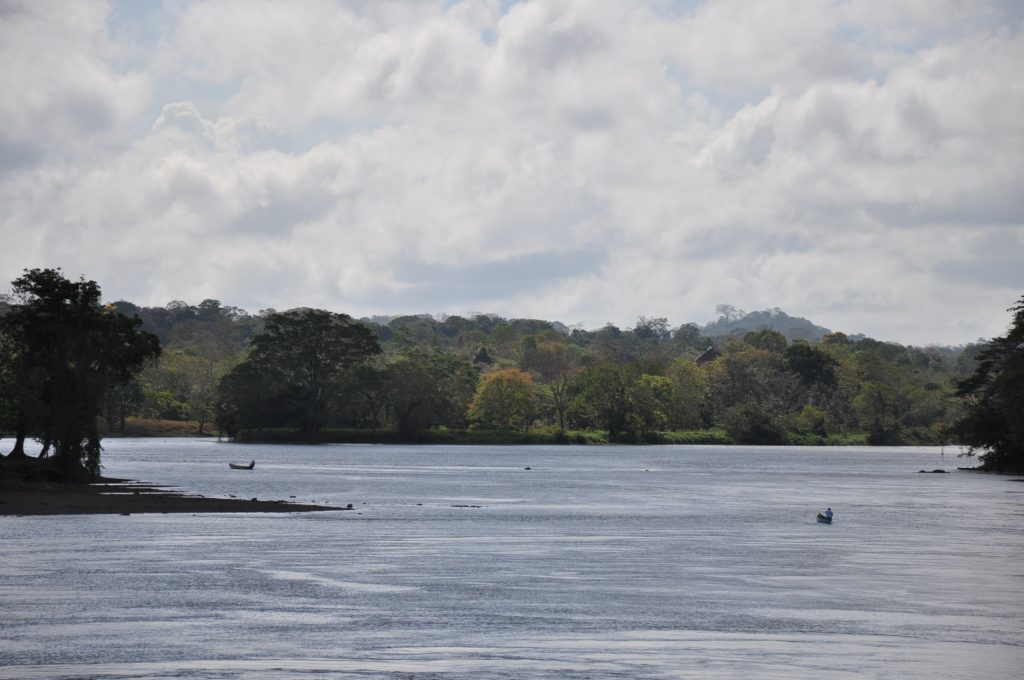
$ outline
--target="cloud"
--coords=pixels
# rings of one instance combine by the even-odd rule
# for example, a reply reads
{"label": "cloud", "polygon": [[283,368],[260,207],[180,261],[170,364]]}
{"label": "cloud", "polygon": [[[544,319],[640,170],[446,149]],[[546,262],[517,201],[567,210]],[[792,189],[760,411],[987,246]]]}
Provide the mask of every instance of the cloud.
{"label": "cloud", "polygon": [[0,30],[1,84],[14,95],[0,101],[0,271],[10,281],[26,266],[55,266],[99,280],[108,295],[147,304],[214,298],[252,309],[314,305],[355,314],[486,311],[599,325],[607,321],[629,326],[639,314],[705,322],[726,299],[746,309],[778,307],[828,326],[911,342],[960,342],[1002,332],[1006,307],[1024,286],[1015,262],[1024,261],[1024,146],[1021,15],[1012,4],[706,1],[671,11],[661,2],[302,2],[221,1],[150,4],[142,17],[128,4],[5,3]]}
{"label": "cloud", "polygon": [[3,4],[0,29],[0,88],[4,93],[0,103],[0,171],[9,172],[30,168],[45,159],[60,159],[85,146],[118,143],[115,135],[144,109],[150,93],[148,78],[143,74],[121,71],[112,62],[116,56],[116,49],[105,34],[106,7],[99,3],[77,3],[73,5],[43,0],[38,2],[9,0]]}

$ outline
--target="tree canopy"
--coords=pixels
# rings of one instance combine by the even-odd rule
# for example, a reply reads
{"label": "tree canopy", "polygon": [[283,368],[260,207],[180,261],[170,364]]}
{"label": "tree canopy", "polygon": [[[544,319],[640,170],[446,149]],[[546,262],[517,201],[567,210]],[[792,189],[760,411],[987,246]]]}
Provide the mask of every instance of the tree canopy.
{"label": "tree canopy", "polygon": [[160,348],[157,336],[140,330],[141,320],[120,314],[114,307],[100,304],[100,287],[93,281],[70,281],[57,269],[31,269],[13,282],[14,304],[0,319],[4,352],[9,363],[3,374],[9,418],[14,420],[17,438],[14,454],[23,453],[24,436],[31,434],[54,446],[57,462],[64,473],[71,476],[98,475],[100,468],[100,433],[96,422],[111,391],[130,380],[148,360],[159,356]]}
{"label": "tree canopy", "polygon": [[958,383],[958,393],[967,399],[965,415],[955,425],[955,430],[972,451],[983,451],[981,458],[986,468],[1001,471],[1024,471],[1024,295],[1009,311],[1014,315],[1007,335],[996,338],[978,354],[976,368],[972,375]]}
{"label": "tree canopy", "polygon": [[470,407],[470,417],[487,427],[502,430],[524,430],[532,424],[537,412],[538,399],[535,391],[532,376],[518,369],[511,368],[488,373],[483,376]]}
{"label": "tree canopy", "polygon": [[347,315],[316,309],[299,309],[267,315],[263,332],[253,338],[248,357],[220,381],[222,423],[230,429],[232,422],[252,423],[256,426],[296,426],[306,433],[317,432],[335,415],[342,410],[356,391],[360,367],[381,351],[376,335],[363,324],[354,321]]}

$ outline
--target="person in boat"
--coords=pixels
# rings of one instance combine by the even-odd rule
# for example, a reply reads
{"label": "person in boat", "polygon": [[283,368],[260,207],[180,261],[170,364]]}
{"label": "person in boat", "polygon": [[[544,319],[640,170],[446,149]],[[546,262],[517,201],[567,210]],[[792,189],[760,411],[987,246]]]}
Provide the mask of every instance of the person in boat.
{"label": "person in boat", "polygon": [[824,516],[827,520],[831,521],[833,517],[833,512],[829,506],[823,514],[823,518]]}

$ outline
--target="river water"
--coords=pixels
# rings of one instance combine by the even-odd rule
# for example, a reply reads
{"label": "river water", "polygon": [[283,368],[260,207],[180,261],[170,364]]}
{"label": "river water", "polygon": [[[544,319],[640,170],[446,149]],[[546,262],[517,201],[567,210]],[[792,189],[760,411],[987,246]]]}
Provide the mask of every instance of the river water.
{"label": "river water", "polygon": [[[197,494],[354,505],[350,512],[267,515],[225,514],[32,517],[0,517],[0,678],[385,678],[399,680],[494,678],[1020,678],[1024,660],[1024,484],[1012,478],[957,471],[956,450],[938,448],[322,446],[235,445],[208,440],[133,439],[105,441],[105,474],[164,484]],[[829,504],[836,513],[833,526],[816,524],[814,514]],[[253,460],[254,471],[229,471],[227,463]],[[951,474],[916,474],[938,468]]]}

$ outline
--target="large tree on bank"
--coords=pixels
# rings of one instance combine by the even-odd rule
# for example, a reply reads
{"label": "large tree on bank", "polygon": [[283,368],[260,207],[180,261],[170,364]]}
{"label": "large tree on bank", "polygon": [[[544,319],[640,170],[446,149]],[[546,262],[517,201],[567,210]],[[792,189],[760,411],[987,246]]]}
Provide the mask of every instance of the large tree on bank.
{"label": "large tree on bank", "polygon": [[962,442],[971,447],[971,452],[982,451],[981,459],[985,468],[997,471],[1014,472],[1024,471],[1024,294],[1016,304],[1009,309],[1013,316],[1009,332],[1004,336],[996,338],[978,355],[976,369],[972,375],[959,383],[957,392],[967,400],[966,414],[954,427]]}
{"label": "large tree on bank", "polygon": [[12,283],[14,304],[0,320],[0,330],[14,362],[7,373],[11,378],[7,400],[11,405],[18,437],[13,454],[23,453],[23,440],[26,435],[36,436],[53,446],[58,466],[67,478],[97,476],[100,469],[100,437],[97,421],[110,390],[134,377],[146,361],[159,356],[160,348],[157,337],[140,330],[141,320],[120,315],[113,307],[100,304],[100,287],[94,281],[70,281],[57,269],[31,269]]}
{"label": "large tree on bank", "polygon": [[298,309],[270,315],[266,319],[264,331],[253,339],[249,356],[219,382],[221,427],[230,431],[245,427],[299,426],[304,433],[316,433],[341,411],[347,401],[358,391],[361,367],[381,352],[376,336],[369,328],[346,315],[315,309]]}
{"label": "large tree on bank", "polygon": [[415,440],[419,432],[437,425],[465,427],[467,410],[478,381],[478,371],[469,362],[454,355],[434,350],[409,349],[404,351],[387,366],[384,372],[384,388],[391,418],[403,439]]}

